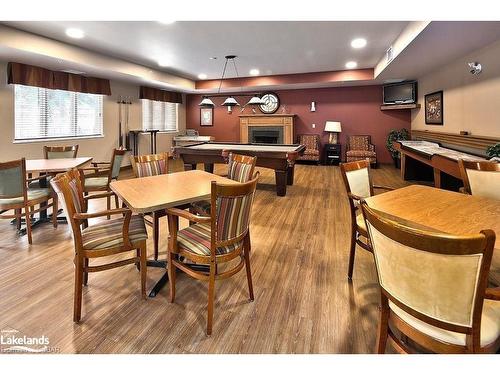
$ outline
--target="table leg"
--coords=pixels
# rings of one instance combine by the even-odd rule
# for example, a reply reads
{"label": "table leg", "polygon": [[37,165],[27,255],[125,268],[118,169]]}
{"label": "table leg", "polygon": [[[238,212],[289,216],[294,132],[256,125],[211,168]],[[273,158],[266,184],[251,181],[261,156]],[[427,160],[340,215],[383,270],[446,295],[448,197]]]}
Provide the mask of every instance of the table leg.
{"label": "table leg", "polygon": [[290,166],[289,166],[287,170],[287,185],[293,185],[294,179],[294,165]]}
{"label": "table leg", "polygon": [[286,195],[287,177],[287,171],[279,170],[275,170],[276,190],[278,196],[284,196]]}
{"label": "table leg", "polygon": [[157,132],[153,132],[153,154],[156,154],[157,146],[156,148],[157,144],[156,139]]}
{"label": "table leg", "polygon": [[152,132],[150,132],[150,150],[151,154],[154,154],[154,146],[153,141],[154,133]]}
{"label": "table leg", "polygon": [[405,154],[401,152],[400,155],[400,171],[402,180],[406,180],[406,156]]}
{"label": "table leg", "polygon": [[433,168],[434,180],[434,186],[437,188],[441,188],[441,172],[439,169],[435,168]]}

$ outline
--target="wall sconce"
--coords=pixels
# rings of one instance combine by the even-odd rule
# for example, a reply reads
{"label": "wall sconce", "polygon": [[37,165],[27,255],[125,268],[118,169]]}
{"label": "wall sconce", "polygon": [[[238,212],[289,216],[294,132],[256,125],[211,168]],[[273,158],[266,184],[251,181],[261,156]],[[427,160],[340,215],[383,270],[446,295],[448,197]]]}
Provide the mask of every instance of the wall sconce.
{"label": "wall sconce", "polygon": [[316,110],[316,102],[314,101],[312,101],[311,104],[310,112],[315,112]]}

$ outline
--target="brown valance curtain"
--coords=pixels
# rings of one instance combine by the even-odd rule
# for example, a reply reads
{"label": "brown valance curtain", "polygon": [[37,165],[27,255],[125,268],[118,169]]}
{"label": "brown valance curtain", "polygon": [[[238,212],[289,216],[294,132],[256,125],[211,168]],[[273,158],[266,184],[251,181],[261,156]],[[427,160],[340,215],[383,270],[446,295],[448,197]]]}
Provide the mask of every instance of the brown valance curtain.
{"label": "brown valance curtain", "polygon": [[40,67],[12,62],[8,62],[8,84],[18,84],[45,88],[78,92],[85,93],[107,95],[111,95],[110,80],[84,76],[67,72],[53,71]]}
{"label": "brown valance curtain", "polygon": [[140,91],[139,99],[148,99],[158,101],[169,102],[174,103],[178,103],[182,104],[182,94],[178,92],[167,91],[149,87],[141,86]]}

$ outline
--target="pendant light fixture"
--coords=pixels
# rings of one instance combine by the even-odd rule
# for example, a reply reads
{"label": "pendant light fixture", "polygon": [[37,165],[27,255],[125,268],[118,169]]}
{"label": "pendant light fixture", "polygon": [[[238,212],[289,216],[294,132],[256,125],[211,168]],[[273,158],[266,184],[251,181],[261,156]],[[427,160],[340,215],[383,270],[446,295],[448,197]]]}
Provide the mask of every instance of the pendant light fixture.
{"label": "pendant light fixture", "polygon": [[[223,80],[224,80],[227,67],[229,61],[232,61],[236,75],[236,78],[239,78],[239,76],[235,61],[237,57],[236,55],[226,55],[225,58],[225,62],[220,80],[218,89],[217,94],[212,96],[220,96]],[[226,106],[228,108],[228,112],[231,113],[233,107],[241,105],[238,102],[233,96],[228,96],[222,104],[222,106]],[[260,94],[252,94],[252,96],[245,106],[250,105],[254,107],[258,105],[267,104],[261,99]],[[214,107],[215,103],[211,100],[209,96],[203,96],[202,100],[199,104],[199,106],[204,107]],[[242,89],[240,86],[240,92]],[[250,96],[248,95],[242,95],[245,96]]]}

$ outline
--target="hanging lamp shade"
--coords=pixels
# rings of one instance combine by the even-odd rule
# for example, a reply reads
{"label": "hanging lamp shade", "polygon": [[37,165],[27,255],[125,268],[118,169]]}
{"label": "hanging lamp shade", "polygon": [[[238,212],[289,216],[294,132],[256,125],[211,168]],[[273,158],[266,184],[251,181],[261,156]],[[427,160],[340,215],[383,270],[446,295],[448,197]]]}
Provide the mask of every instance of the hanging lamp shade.
{"label": "hanging lamp shade", "polygon": [[226,106],[230,107],[235,106],[239,106],[240,104],[231,96],[230,95],[222,104],[222,106]]}
{"label": "hanging lamp shade", "polygon": [[207,97],[203,97],[202,101],[199,104],[199,106],[204,106],[206,107],[211,106],[215,106],[214,102],[209,98]]}
{"label": "hanging lamp shade", "polygon": [[265,102],[258,96],[256,95],[252,97],[247,104],[248,105],[258,105],[265,104]]}

